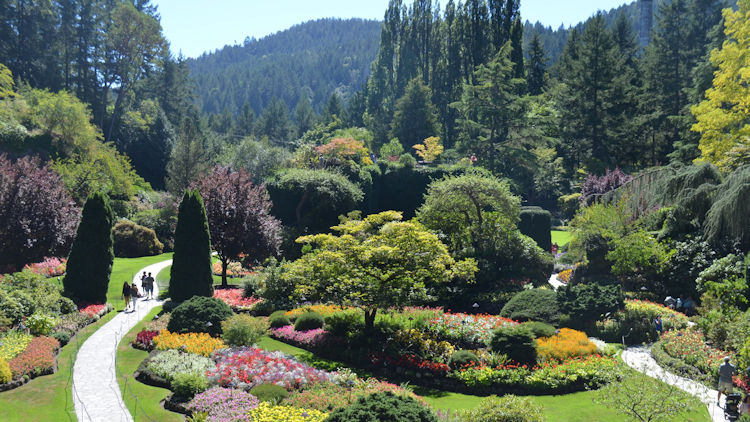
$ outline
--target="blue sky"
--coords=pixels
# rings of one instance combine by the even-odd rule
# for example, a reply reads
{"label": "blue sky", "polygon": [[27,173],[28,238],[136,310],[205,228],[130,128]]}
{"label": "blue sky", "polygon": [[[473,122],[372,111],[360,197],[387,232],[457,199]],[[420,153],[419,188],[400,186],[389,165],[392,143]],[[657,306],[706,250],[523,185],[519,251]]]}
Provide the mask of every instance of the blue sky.
{"label": "blue sky", "polygon": [[[211,51],[227,44],[241,43],[247,36],[259,38],[287,28],[297,23],[325,17],[382,19],[389,0],[173,0],[153,0],[159,7],[163,30],[171,45],[171,50],[176,54],[181,51],[187,57],[195,57],[206,51]],[[585,19],[600,9],[605,10],[633,1],[613,0],[521,0],[521,11],[523,20],[538,21],[556,28],[561,24],[570,25]]]}

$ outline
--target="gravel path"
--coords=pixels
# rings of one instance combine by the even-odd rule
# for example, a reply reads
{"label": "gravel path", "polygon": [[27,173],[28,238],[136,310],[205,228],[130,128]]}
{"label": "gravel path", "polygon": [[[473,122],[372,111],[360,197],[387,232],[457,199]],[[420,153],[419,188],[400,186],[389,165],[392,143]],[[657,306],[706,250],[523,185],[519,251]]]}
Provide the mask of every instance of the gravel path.
{"label": "gravel path", "polygon": [[[666,371],[658,365],[651,355],[650,351],[650,347],[640,346],[633,346],[627,348],[622,354],[622,358],[630,367],[651,377],[656,378],[681,389],[701,400],[708,408],[709,413],[713,422],[725,422],[723,409],[716,404],[717,391],[695,381],[675,375]],[[726,397],[722,394],[722,403]]]}
{"label": "gravel path", "polygon": [[[123,401],[117,381],[115,366],[116,349],[125,334],[137,324],[153,308],[160,305],[163,301],[138,298],[135,311],[121,312],[105,325],[100,328],[85,341],[78,352],[73,370],[73,397],[78,421],[106,422],[115,421],[129,422],[133,420]],[[133,281],[140,287],[140,276],[144,271],[151,272],[154,277],[164,268],[172,264],[172,260],[166,260],[143,268],[137,272]],[[158,298],[158,285],[154,282],[154,295]]]}
{"label": "gravel path", "polygon": [[556,290],[561,286],[565,285],[565,283],[564,283],[558,279],[557,274],[557,273],[551,275],[548,281],[548,283],[552,286],[554,290]]}

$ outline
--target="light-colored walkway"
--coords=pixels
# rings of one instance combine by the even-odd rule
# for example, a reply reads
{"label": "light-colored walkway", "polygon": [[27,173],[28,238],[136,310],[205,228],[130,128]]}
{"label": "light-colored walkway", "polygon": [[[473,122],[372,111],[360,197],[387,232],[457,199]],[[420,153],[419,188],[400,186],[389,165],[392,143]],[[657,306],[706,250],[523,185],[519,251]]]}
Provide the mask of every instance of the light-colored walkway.
{"label": "light-colored walkway", "polygon": [[559,280],[557,276],[558,274],[556,273],[551,275],[548,281],[548,283],[552,286],[554,290],[556,290],[561,286],[565,285],[565,283]]}
{"label": "light-colored walkway", "polygon": [[[695,381],[675,375],[664,370],[651,356],[650,347],[640,346],[633,346],[626,349],[622,354],[622,359],[631,367],[649,376],[660,380],[683,390],[696,397],[708,407],[709,414],[714,422],[725,422],[723,408],[716,405],[717,391]],[[724,400],[725,395],[722,395],[722,403]]]}
{"label": "light-colored walkway", "polygon": [[[73,370],[73,398],[78,421],[107,422],[129,422],[133,420],[123,401],[116,377],[115,360],[117,346],[127,332],[146,316],[151,309],[161,304],[161,301],[138,298],[135,311],[121,312],[105,325],[100,328],[85,341],[78,352]],[[140,288],[140,277],[143,271],[150,272],[155,277],[164,268],[172,264],[172,260],[167,260],[140,269],[133,280]],[[154,295],[158,298],[158,286],[154,283]]]}

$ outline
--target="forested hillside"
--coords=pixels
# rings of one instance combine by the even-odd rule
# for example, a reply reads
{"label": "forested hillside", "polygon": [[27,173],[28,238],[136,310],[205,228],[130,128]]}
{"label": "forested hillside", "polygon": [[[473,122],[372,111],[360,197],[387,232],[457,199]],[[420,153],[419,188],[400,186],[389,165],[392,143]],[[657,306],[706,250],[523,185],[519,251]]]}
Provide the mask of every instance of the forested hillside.
{"label": "forested hillside", "polygon": [[321,112],[324,106],[334,92],[344,101],[362,86],[369,74],[370,65],[376,54],[379,42],[380,22],[360,19],[321,19],[296,25],[288,29],[258,40],[248,38],[242,45],[227,46],[215,52],[187,61],[196,84],[202,111],[206,113],[222,113],[225,109],[236,115],[247,102],[256,114],[260,114],[275,97],[283,100],[289,108],[294,108],[302,97],[306,97],[316,112]]}

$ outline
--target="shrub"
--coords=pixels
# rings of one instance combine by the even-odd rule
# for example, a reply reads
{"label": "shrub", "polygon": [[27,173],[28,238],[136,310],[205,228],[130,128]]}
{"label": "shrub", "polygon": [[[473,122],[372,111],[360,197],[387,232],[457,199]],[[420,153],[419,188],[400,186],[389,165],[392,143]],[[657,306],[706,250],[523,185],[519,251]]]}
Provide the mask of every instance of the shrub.
{"label": "shrub", "polygon": [[57,331],[53,333],[52,332],[52,337],[56,339],[60,344],[61,346],[65,346],[70,340],[71,335],[67,332],[63,331]]}
{"label": "shrub", "polygon": [[520,397],[513,395],[507,395],[502,397],[492,396],[483,399],[476,408],[459,412],[461,422],[540,422],[544,421],[542,408],[534,403],[529,397]]}
{"label": "shrub", "polygon": [[585,283],[587,284],[569,285],[560,287],[557,291],[557,300],[559,307],[561,313],[570,316],[573,326],[584,326],[589,325],[594,321],[598,321],[604,314],[613,313],[623,308],[624,304],[621,288],[619,285],[602,285],[595,283]]}
{"label": "shrub", "polygon": [[188,405],[188,409],[195,413],[205,412],[210,420],[231,421],[239,421],[246,420],[246,415],[248,411],[257,407],[259,403],[258,399],[252,395],[244,391],[237,389],[231,389],[219,387],[213,387],[196,395]]}
{"label": "shrub", "polygon": [[567,328],[562,328],[559,334],[546,338],[539,339],[537,343],[537,350],[539,358],[544,361],[561,361],[572,358],[588,356],[597,353],[597,346],[589,340],[585,333]]}
{"label": "shrub", "polygon": [[364,330],[364,318],[362,312],[358,310],[347,310],[343,311],[337,312],[329,316],[325,317],[326,330],[333,335],[345,338],[351,335],[356,335]]}
{"label": "shrub", "polygon": [[4,384],[8,383],[12,380],[13,376],[8,363],[4,358],[0,358],[0,384]]}
{"label": "shrub", "polygon": [[274,404],[278,404],[289,396],[289,392],[282,386],[267,383],[254,386],[249,392],[263,402],[269,402]]}
{"label": "shrub", "polygon": [[446,341],[438,341],[431,332],[413,328],[411,329],[401,329],[392,334],[388,340],[387,349],[397,354],[411,353],[416,354],[427,360],[443,362],[450,358],[456,349],[452,344]]}
{"label": "shrub", "polygon": [[[178,211],[178,219],[175,231],[174,255],[170,275],[169,296],[175,301],[179,302],[195,296],[211,297],[213,293],[213,282],[211,264],[211,252],[209,231],[205,208],[200,193],[196,190],[187,190],[184,195]],[[220,321],[210,321],[220,330]]]}
{"label": "shrub", "polygon": [[504,354],[510,359],[516,362],[526,364],[532,364],[536,363],[537,355],[534,335],[530,329],[519,325],[515,326],[505,326],[495,330],[489,344],[492,350],[498,353]]}
{"label": "shrub", "polygon": [[58,304],[60,313],[65,314],[69,314],[77,311],[79,309],[72,300],[66,297],[61,296],[58,300]]}
{"label": "shrub", "polygon": [[225,345],[221,339],[214,338],[205,333],[192,333],[180,334],[172,333],[167,330],[162,330],[157,337],[152,338],[157,350],[165,350],[178,349],[186,352],[208,357],[217,350],[225,348]]}
{"label": "shrub", "polygon": [[540,321],[550,323],[558,323],[560,314],[555,291],[548,289],[532,289],[520,292],[513,297],[502,309],[501,316],[515,320],[521,321],[526,320]]}
{"label": "shrub", "polygon": [[291,325],[290,319],[283,314],[272,315],[268,318],[270,328],[280,328],[286,326]]}
{"label": "shrub", "polygon": [[468,365],[478,364],[480,361],[476,354],[470,351],[464,350],[460,350],[453,353],[450,357],[448,363],[451,369],[455,370]]}
{"label": "shrub", "polygon": [[557,332],[554,326],[542,322],[536,321],[529,321],[521,324],[521,326],[530,329],[536,339],[547,337],[554,336]]}
{"label": "shrub", "polygon": [[410,397],[398,396],[390,392],[385,392],[381,393],[376,393],[359,399],[354,403],[347,407],[338,409],[331,413],[326,422],[378,421],[405,422],[438,422],[435,414],[429,409]]}
{"label": "shrub", "polygon": [[57,320],[53,316],[40,313],[37,312],[26,319],[26,324],[30,331],[32,335],[38,336],[43,335],[41,336],[49,335],[56,324]]}
{"label": "shrub", "polygon": [[181,304],[174,309],[172,313],[167,327],[169,331],[176,333],[187,333],[191,332],[198,333],[208,333],[213,336],[221,335],[222,331],[222,327],[221,323],[232,315],[233,313],[229,306],[222,301],[211,297],[195,296]]}
{"label": "shrub", "polygon": [[551,251],[551,215],[549,211],[544,210],[539,207],[522,207],[519,215],[520,219],[518,226],[519,231],[523,234],[532,238],[543,251]]}
{"label": "shrub", "polygon": [[316,312],[305,312],[298,316],[295,322],[295,330],[300,331],[306,331],[315,329],[322,328],[324,324],[324,320],[323,316]]}
{"label": "shrub", "polygon": [[129,220],[118,220],[113,227],[114,250],[115,256],[133,258],[137,257],[158,255],[162,253],[164,246],[159,240],[154,230],[137,224]]}
{"label": "shrub", "polygon": [[268,330],[268,325],[266,321],[251,316],[246,314],[240,314],[231,317],[225,321],[222,322],[223,338],[226,343],[233,346],[249,346],[255,344]]}
{"label": "shrub", "polygon": [[209,370],[214,368],[215,364],[212,359],[191,353],[186,353],[176,350],[168,350],[154,355],[149,358],[146,364],[146,370],[159,377],[171,382],[177,374],[184,373],[191,373],[203,375]]}
{"label": "shrub", "polygon": [[193,398],[195,395],[204,391],[208,388],[208,382],[204,374],[190,372],[188,373],[178,373],[174,375],[171,384],[172,389],[176,396],[184,398]]}

